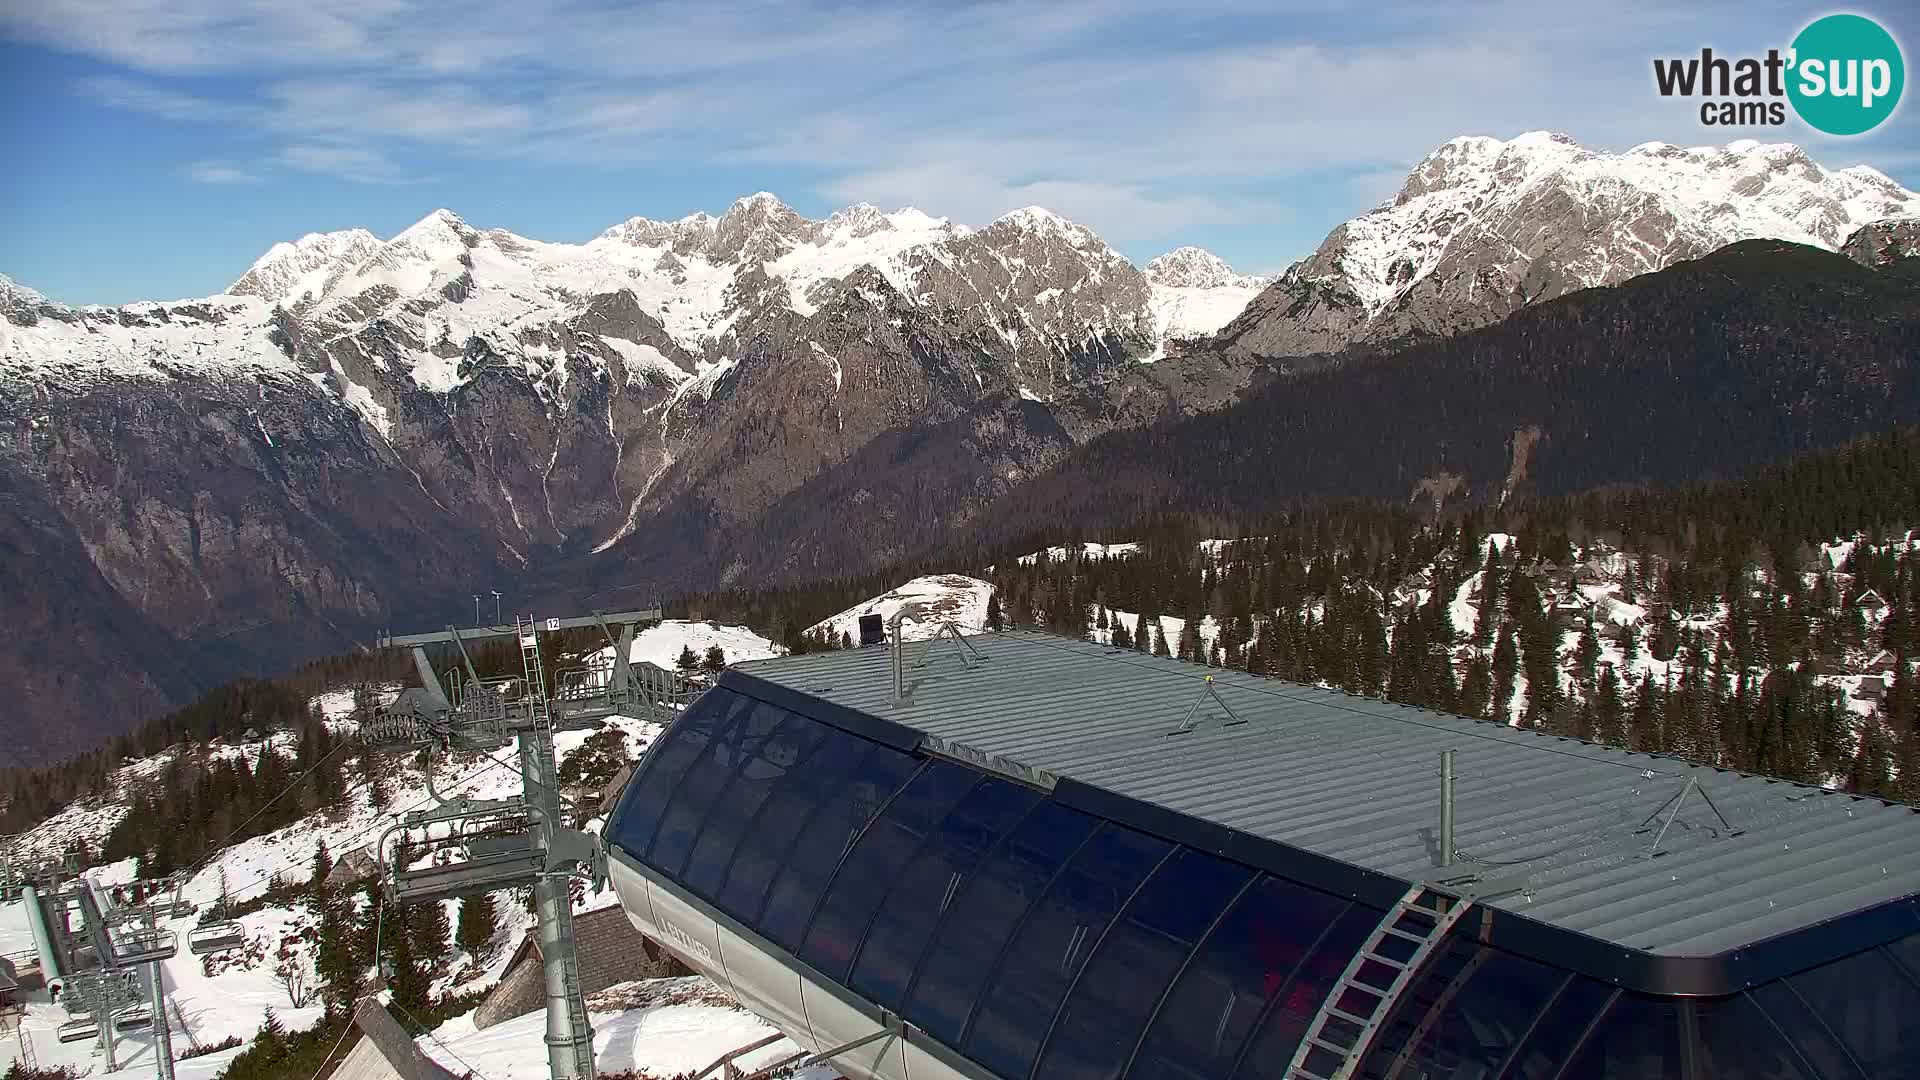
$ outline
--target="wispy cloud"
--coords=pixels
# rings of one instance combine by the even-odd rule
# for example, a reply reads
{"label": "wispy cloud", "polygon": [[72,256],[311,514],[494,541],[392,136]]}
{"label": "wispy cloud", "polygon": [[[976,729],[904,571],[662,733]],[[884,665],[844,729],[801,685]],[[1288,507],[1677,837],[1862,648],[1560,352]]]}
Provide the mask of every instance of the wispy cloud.
{"label": "wispy cloud", "polygon": [[288,146],[277,157],[281,164],[301,171],[332,176],[357,183],[383,184],[403,182],[409,178],[400,167],[378,151],[358,146],[321,143],[301,143]]}
{"label": "wispy cloud", "polygon": [[253,173],[227,162],[210,160],[195,162],[188,167],[188,175],[197,183],[220,185],[253,184],[259,182],[259,177]]}
{"label": "wispy cloud", "polygon": [[[1783,0],[1676,5],[1652,0],[1580,8],[1509,0],[1461,0],[1436,6],[1397,0],[1332,17],[1306,0],[1195,0],[1172,12],[1143,0],[1077,0],[1040,6],[1011,0],[884,7],[827,0],[630,8],[587,0],[548,7],[511,0],[474,0],[454,14],[425,0],[361,0],[320,10],[308,0],[39,0],[0,8],[0,34],[91,56],[126,72],[85,85],[95,98],[172,121],[220,121],[272,141],[283,166],[358,182],[390,183],[408,178],[399,160],[490,159],[613,166],[662,160],[693,168],[799,170],[824,199],[908,203],[976,223],[1023,204],[1040,202],[1122,240],[1223,223],[1276,222],[1294,213],[1298,177],[1317,175],[1350,214],[1378,202],[1433,145],[1464,132],[1506,137],[1545,126],[1598,146],[1620,148],[1646,140],[1711,141],[1692,111],[1652,94],[1648,60],[1701,47],[1762,48],[1799,26],[1805,12]],[[1913,160],[1920,148],[1910,131],[1831,150],[1845,160]]]}

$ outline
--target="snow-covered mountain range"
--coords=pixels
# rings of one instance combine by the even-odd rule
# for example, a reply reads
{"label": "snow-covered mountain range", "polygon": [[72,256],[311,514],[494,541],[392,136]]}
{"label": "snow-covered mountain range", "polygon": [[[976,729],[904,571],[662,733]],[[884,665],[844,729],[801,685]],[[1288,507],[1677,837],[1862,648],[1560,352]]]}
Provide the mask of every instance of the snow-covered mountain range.
{"label": "snow-covered mountain range", "polygon": [[1682,147],[1653,141],[1618,154],[1589,150],[1562,134],[1536,131],[1505,141],[1487,137],[1458,137],[1437,148],[1418,165],[1392,200],[1333,229],[1316,253],[1295,264],[1221,334],[1238,348],[1262,356],[1332,351],[1354,341],[1386,342],[1414,335],[1450,333],[1495,321],[1523,306],[1589,286],[1610,285],[1748,239],[1769,237],[1837,251],[1863,224],[1920,213],[1920,197],[1866,165],[1828,171],[1796,145],[1739,140],[1722,147]]}
{"label": "snow-covered mountain range", "polygon": [[[0,691],[20,690],[23,711],[144,716],[202,680],[338,648],[398,616],[452,606],[484,580],[573,597],[625,589],[643,597],[758,580],[829,576],[914,555],[934,519],[961,522],[1102,434],[1232,405],[1288,357],[1482,326],[1534,301],[1655,269],[1754,236],[1839,248],[1867,222],[1920,212],[1920,199],[1868,168],[1825,171],[1795,148],[1745,143],[1693,150],[1653,144],[1607,155],[1537,132],[1510,140],[1457,138],[1427,157],[1394,200],[1336,228],[1321,249],[1271,282],[1237,273],[1206,251],[1181,247],[1137,268],[1085,227],[1031,206],[975,229],[918,211],[855,206],[812,221],[765,192],[673,222],[634,217],[581,244],[540,242],[438,210],[387,240],[357,228],[276,244],[217,297],[111,308],[66,306],[0,277],[0,538],[33,558],[0,560],[0,587],[43,622],[18,655],[0,655]],[[1866,263],[1911,250],[1911,229],[1879,225],[1848,253]],[[117,674],[84,687],[39,674],[74,663]]]}

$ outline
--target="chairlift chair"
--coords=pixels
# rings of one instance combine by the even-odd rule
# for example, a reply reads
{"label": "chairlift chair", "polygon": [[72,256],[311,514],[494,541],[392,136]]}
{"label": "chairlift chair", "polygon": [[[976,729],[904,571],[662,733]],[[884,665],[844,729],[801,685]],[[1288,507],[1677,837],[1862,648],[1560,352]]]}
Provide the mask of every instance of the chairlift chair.
{"label": "chairlift chair", "polygon": [[239,921],[223,920],[206,923],[191,929],[188,934],[189,950],[193,955],[202,956],[227,952],[237,949],[246,944],[247,938],[245,928]]}
{"label": "chairlift chair", "polygon": [[139,928],[124,932],[115,943],[114,956],[119,963],[129,965],[143,964],[172,958],[177,952],[177,938],[172,931],[156,928]]}
{"label": "chairlift chair", "polygon": [[93,1018],[86,1018],[68,1021],[57,1028],[57,1038],[60,1043],[73,1043],[97,1038],[99,1034],[99,1025]]}
{"label": "chairlift chair", "polygon": [[123,1008],[113,1014],[114,1030],[123,1031],[149,1027],[153,1021],[150,1008],[146,1003],[136,1003]]}

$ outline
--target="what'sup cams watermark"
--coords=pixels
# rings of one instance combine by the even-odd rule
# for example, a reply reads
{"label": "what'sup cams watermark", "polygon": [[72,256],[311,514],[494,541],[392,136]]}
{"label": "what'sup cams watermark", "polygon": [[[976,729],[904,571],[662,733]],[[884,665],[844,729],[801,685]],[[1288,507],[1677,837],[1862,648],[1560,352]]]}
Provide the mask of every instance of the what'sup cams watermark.
{"label": "what'sup cams watermark", "polygon": [[1846,13],[1823,16],[1804,27],[1785,50],[1770,49],[1761,57],[1726,57],[1704,47],[1697,56],[1654,59],[1655,86],[1662,97],[1698,98],[1701,124],[1718,127],[1784,125],[1790,108],[1803,122],[1824,133],[1843,136],[1863,134],[1879,126],[1895,112],[1904,88],[1904,61],[1898,42],[1877,21],[1861,15]]}

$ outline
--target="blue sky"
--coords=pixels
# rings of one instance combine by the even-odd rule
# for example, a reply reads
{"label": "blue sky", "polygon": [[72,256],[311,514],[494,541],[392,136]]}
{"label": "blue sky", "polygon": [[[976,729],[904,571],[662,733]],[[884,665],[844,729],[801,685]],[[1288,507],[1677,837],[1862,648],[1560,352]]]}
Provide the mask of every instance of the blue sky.
{"label": "blue sky", "polygon": [[[1041,204],[1091,226],[1136,263],[1183,242],[1206,245],[1243,270],[1274,271],[1313,249],[1331,227],[1392,193],[1410,166],[1450,136],[1558,129],[1595,148],[1621,149],[1652,138],[1695,145],[1744,137],[1804,142],[1824,165],[1868,164],[1920,189],[1920,127],[1911,101],[1873,134],[1828,140],[1800,126],[1720,131],[1700,126],[1694,107],[1653,93],[1650,59],[1699,51],[1758,54],[1829,8],[1797,4],[1547,3],[1384,0],[1343,14],[1289,0],[1194,0],[1171,8],[1132,2],[868,4],[854,0],[649,5],[401,0],[31,0],[0,6],[0,137],[10,153],[0,176],[0,272],[70,303],[112,303],[218,292],[274,241],[356,225],[390,236],[437,206],[539,239],[581,241],[634,214],[669,219],[766,189],[813,217],[855,201],[914,206],[976,226],[1020,205]],[[1853,9],[1882,20],[1916,61],[1920,11],[1891,3]]]}

